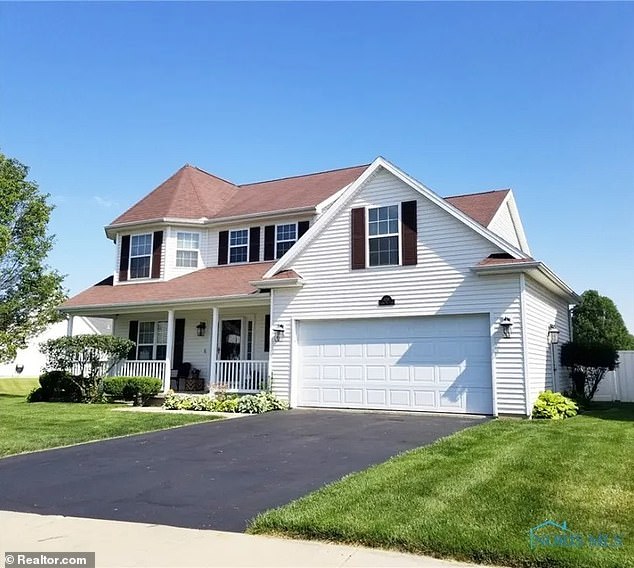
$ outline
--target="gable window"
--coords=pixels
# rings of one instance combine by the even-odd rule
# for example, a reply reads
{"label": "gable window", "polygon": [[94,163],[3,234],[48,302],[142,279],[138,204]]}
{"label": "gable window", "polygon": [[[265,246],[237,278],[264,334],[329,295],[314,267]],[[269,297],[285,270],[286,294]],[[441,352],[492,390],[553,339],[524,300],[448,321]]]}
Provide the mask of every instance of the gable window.
{"label": "gable window", "polygon": [[297,240],[297,225],[295,222],[290,224],[281,224],[276,226],[276,258],[278,259],[286,253],[293,245]]}
{"label": "gable window", "polygon": [[248,258],[248,249],[249,233],[248,229],[241,229],[237,230],[231,230],[229,236],[229,263],[236,263],[247,262]]}
{"label": "gable window", "polygon": [[139,322],[137,348],[137,360],[164,360],[167,352],[167,321],[150,322]]}
{"label": "gable window", "polygon": [[150,271],[152,251],[152,234],[142,234],[140,235],[132,235],[130,242],[130,263],[129,270],[130,278],[148,278],[150,275]]}
{"label": "gable window", "polygon": [[372,208],[368,209],[368,240],[369,266],[399,265],[399,209],[398,205],[392,205],[390,206]]}
{"label": "gable window", "polygon": [[198,264],[199,244],[199,233],[183,232],[177,232],[176,266],[178,267],[197,268]]}

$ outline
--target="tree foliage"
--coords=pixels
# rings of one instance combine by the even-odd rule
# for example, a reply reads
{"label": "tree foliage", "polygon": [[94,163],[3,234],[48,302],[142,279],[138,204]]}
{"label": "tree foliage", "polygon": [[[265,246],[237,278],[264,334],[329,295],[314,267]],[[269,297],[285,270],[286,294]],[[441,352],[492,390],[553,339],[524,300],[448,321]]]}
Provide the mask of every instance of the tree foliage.
{"label": "tree foliage", "polygon": [[44,330],[49,324],[61,318],[55,308],[65,299],[62,283],[63,277],[44,263],[53,243],[53,237],[46,232],[52,207],[47,202],[49,195],[41,194],[36,183],[27,180],[28,168],[19,162],[0,153],[0,363],[14,359],[17,349],[24,347],[28,339]]}
{"label": "tree foliage", "polygon": [[594,396],[598,387],[606,372],[614,370],[618,364],[618,352],[614,346],[606,343],[573,341],[562,345],[561,354],[561,363],[570,370],[570,375],[573,382],[575,392],[578,397],[589,402]]}
{"label": "tree foliage", "polygon": [[580,303],[574,308],[572,320],[573,326],[573,335],[575,342],[586,344],[607,344],[618,350],[634,349],[634,337],[629,333],[621,315],[613,301],[609,298],[601,295],[595,290],[587,290],[582,294]]}
{"label": "tree foliage", "polygon": [[102,393],[102,379],[128,352],[135,344],[130,340],[113,336],[85,334],[87,335],[67,336],[48,340],[41,345],[41,350],[45,355],[47,360],[46,367],[47,371],[60,371],[69,375],[80,391],[82,400],[90,402],[99,400]]}

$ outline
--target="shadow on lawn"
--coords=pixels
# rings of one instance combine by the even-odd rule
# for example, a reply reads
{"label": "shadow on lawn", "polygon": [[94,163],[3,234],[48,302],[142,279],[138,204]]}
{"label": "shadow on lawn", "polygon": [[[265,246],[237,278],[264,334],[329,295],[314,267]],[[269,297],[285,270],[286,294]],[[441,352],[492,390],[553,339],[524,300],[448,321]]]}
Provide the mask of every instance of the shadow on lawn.
{"label": "shadow on lawn", "polygon": [[606,402],[591,402],[589,407],[583,410],[582,414],[596,418],[605,420],[622,421],[629,421],[634,422],[634,403]]}

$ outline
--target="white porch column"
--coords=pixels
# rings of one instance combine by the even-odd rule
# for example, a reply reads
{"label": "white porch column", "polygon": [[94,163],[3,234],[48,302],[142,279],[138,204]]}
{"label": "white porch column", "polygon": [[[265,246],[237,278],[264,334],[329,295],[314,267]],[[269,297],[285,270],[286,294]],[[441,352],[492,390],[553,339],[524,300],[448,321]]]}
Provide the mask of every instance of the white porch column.
{"label": "white porch column", "polygon": [[74,317],[71,313],[68,318],[67,323],[67,331],[66,335],[70,337],[74,334],[73,333]]}
{"label": "white porch column", "polygon": [[218,344],[219,313],[218,307],[212,307],[212,314],[211,336],[210,355],[210,394],[211,392],[211,388],[216,382],[216,367]]}
{"label": "white porch column", "polygon": [[171,369],[173,359],[175,322],[175,314],[174,310],[168,310],[167,333],[167,345],[166,354],[165,371],[163,381],[163,389],[165,392],[170,389]]}

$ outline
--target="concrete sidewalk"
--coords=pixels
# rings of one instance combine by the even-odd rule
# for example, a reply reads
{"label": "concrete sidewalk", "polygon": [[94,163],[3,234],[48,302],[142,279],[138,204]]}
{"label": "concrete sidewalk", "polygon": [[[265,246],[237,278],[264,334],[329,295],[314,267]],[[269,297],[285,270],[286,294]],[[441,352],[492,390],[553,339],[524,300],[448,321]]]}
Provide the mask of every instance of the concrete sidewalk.
{"label": "concrete sidewalk", "polygon": [[140,567],[148,568],[209,567],[381,567],[414,566],[429,568],[465,568],[473,565],[402,553],[308,541],[292,540],[217,531],[189,529],[134,523],[0,511],[0,563],[4,562],[5,551],[22,552],[96,552],[96,568],[117,568]]}

